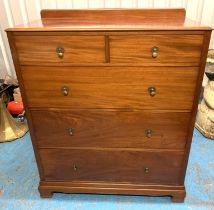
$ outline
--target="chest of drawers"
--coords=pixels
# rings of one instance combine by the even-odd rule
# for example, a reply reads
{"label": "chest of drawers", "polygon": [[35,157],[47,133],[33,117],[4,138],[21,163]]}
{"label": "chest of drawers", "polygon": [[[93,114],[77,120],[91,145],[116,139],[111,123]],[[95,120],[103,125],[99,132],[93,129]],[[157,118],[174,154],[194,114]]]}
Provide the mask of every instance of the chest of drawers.
{"label": "chest of drawers", "polygon": [[41,19],[19,27],[7,29],[7,33],[27,115],[32,140],[41,180],[39,186],[39,190],[42,197],[51,197],[53,192],[80,193],[126,194],[164,196],[172,196],[172,201],[183,202],[185,195],[184,181],[190,148],[197,106],[211,32],[211,28],[202,26],[185,18],[185,9],[162,9],[158,10],[132,9],[110,10],[42,10]]}

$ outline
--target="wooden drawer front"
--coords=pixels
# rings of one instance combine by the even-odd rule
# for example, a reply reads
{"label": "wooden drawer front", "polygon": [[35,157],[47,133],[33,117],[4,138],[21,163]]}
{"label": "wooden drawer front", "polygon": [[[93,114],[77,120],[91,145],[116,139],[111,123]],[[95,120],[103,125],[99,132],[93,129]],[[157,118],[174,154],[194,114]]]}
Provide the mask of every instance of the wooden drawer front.
{"label": "wooden drawer front", "polygon": [[[171,110],[180,109],[190,110],[192,108],[194,93],[198,71],[198,67],[161,67],[157,68],[151,67],[131,67],[127,68],[117,67],[105,67],[101,68],[97,67],[59,67],[44,67],[22,66],[22,74],[29,107],[57,107],[82,108],[125,108],[148,109],[167,109]],[[156,95],[152,97],[147,89],[150,87],[156,87]],[[62,89],[64,86],[68,87],[69,91],[67,96],[64,96]]]}
{"label": "wooden drawer front", "polygon": [[[45,63],[101,63],[105,62],[105,53],[104,36],[16,36],[15,38],[18,51],[19,60],[21,64],[36,63],[36,62]],[[59,59],[56,49],[58,47],[63,47],[64,49],[63,57]]]}
{"label": "wooden drawer front", "polygon": [[[146,65],[169,65],[178,66],[180,65],[199,66],[201,53],[201,49],[203,42],[203,35],[179,35],[139,35],[117,36],[110,36],[110,63],[128,63]],[[158,47],[159,50],[156,58],[153,59],[151,49],[154,47]]]}
{"label": "wooden drawer front", "polygon": [[69,149],[42,149],[39,151],[44,171],[45,180],[56,180],[95,181],[130,182],[156,183],[163,184],[179,184],[179,180],[183,155],[181,152],[158,152],[126,151],[87,150],[89,149],[82,150],[78,149],[71,150]]}
{"label": "wooden drawer front", "polygon": [[86,110],[74,111],[64,110],[66,111],[31,111],[34,128],[34,132],[36,136],[38,145],[40,147],[86,147],[129,148],[156,148],[179,149],[184,149],[190,113],[164,113],[146,112],[137,111],[133,112],[99,111],[90,111]]}

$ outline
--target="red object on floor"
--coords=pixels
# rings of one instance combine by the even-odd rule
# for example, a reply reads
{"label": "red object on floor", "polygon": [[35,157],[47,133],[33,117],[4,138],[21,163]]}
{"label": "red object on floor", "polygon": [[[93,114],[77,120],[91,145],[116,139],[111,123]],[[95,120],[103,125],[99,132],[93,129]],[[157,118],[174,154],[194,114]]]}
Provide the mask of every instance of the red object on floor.
{"label": "red object on floor", "polygon": [[24,108],[23,106],[23,102],[21,101],[12,101],[8,103],[7,108],[10,113],[14,115],[18,115],[22,113],[23,113]]}

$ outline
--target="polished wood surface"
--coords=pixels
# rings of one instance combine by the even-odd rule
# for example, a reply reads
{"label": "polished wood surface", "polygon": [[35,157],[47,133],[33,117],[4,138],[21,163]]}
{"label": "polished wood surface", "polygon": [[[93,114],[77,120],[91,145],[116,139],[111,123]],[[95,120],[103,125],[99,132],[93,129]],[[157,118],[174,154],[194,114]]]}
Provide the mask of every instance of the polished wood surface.
{"label": "polished wood surface", "polygon": [[[180,170],[183,156],[183,152],[165,152],[160,151],[156,152],[148,151],[115,151],[79,149],[41,149],[39,150],[44,168],[45,180],[48,181],[54,180],[97,181],[128,182],[136,183],[167,184],[179,184],[180,176]],[[145,168],[149,168],[149,172],[145,172]]]}
{"label": "polished wood surface", "polygon": [[196,116],[197,112],[199,99],[201,91],[205,68],[207,57],[208,50],[212,31],[209,31],[205,33],[204,37],[203,48],[201,53],[201,57],[200,70],[198,75],[196,88],[194,97],[192,111],[192,115],[189,123],[189,127],[188,134],[187,143],[185,149],[185,153],[183,163],[182,174],[183,182],[185,181],[186,169],[187,168],[190,151],[192,140],[193,133],[195,125]]}
{"label": "polished wood surface", "polygon": [[7,35],[11,52],[14,65],[17,76],[18,81],[24,107],[25,113],[26,113],[27,121],[30,132],[31,139],[35,156],[38,170],[39,172],[39,176],[41,181],[44,180],[43,170],[41,162],[40,156],[37,151],[37,141],[34,134],[30,110],[28,106],[26,95],[24,89],[24,84],[21,72],[21,67],[19,62],[17,50],[12,32],[7,32]]}
{"label": "polished wood surface", "polygon": [[[104,36],[15,36],[16,44],[18,51],[19,59],[21,64],[25,64],[27,62],[39,62],[39,64],[50,62],[51,63],[105,63],[105,41]],[[59,58],[56,50],[59,46],[64,48],[64,54],[62,58]]]}
{"label": "polished wood surface", "polygon": [[[112,148],[132,148],[141,149],[152,148],[183,150],[186,143],[188,124],[190,117],[190,113],[164,113],[141,111],[137,111],[133,112],[127,111],[120,112],[116,111],[105,111],[73,110],[67,110],[61,111],[57,110],[53,111],[37,111],[31,111],[33,121],[35,134],[40,148],[79,147],[89,147]],[[152,135],[151,137],[147,135],[148,129],[152,130]]]}
{"label": "polished wood surface", "polygon": [[[161,67],[157,68],[151,67],[129,67],[124,68],[118,67],[105,68],[95,67],[59,67],[34,67],[22,66],[22,75],[25,85],[25,90],[28,100],[29,107],[57,107],[80,108],[118,108],[141,109],[165,109],[169,110],[174,109],[191,110],[192,106],[198,71],[197,67],[186,68],[170,67]],[[147,89],[154,86],[156,89],[156,95],[151,97]],[[67,96],[62,95],[61,87],[66,86],[69,88],[69,92]]]}
{"label": "polished wood surface", "polygon": [[56,181],[58,182],[50,181],[41,181],[39,187],[40,194],[45,198],[49,198],[53,196],[53,192],[76,193],[86,193],[109,194],[126,194],[141,195],[160,196],[164,196],[169,195],[172,197],[172,201],[177,202],[183,202],[186,194],[184,185],[155,185],[141,184],[110,182],[97,182],[99,181],[94,182],[90,181],[91,182],[81,181]]}
{"label": "polished wood surface", "polygon": [[[143,21],[147,20],[154,21],[155,21],[160,18],[174,20],[174,21],[183,22],[185,18],[186,11],[182,8],[178,9],[91,9],[83,10],[79,9],[69,10],[55,10],[49,9],[41,10],[41,18],[44,19],[57,19],[61,18],[66,19],[71,19],[71,21],[76,21],[81,20],[80,24],[85,21],[98,21],[99,19],[99,23],[103,23],[101,22],[108,23],[115,23],[115,19],[117,22],[124,23],[131,23]],[[98,25],[100,24],[95,24]]]}
{"label": "polished wood surface", "polygon": [[[201,49],[203,41],[203,36],[201,35],[156,35],[154,32],[154,35],[145,35],[143,36],[139,35],[131,36],[133,35],[124,36],[126,35],[118,36],[110,36],[110,63],[147,63],[151,66],[155,64],[163,64],[166,66],[170,63],[174,65],[182,65],[189,62],[194,63],[194,66],[199,66],[200,61]],[[159,49],[157,57],[153,59],[152,55],[151,48],[156,46]]]}
{"label": "polished wood surface", "polygon": [[[185,18],[185,9],[168,9],[110,9],[106,10],[48,10],[42,11],[42,18],[15,28],[6,29],[28,119],[31,136],[40,175],[39,189],[41,197],[51,197],[53,192],[76,193],[133,194],[139,195],[172,196],[172,201],[183,202],[185,197],[184,181],[192,137],[197,107],[211,33],[212,29]],[[63,53],[55,51],[59,47],[63,48]],[[150,51],[154,46],[157,51]]]}
{"label": "polished wood surface", "polygon": [[[199,66],[199,55],[201,50],[204,33],[201,31],[168,31],[142,32],[131,32],[121,33],[116,31],[112,32],[48,32],[46,31],[41,33],[37,31],[35,32],[12,32],[18,43],[17,43],[20,61],[22,65],[47,66],[106,66],[107,67],[122,66]],[[159,47],[158,56],[153,59],[151,49],[154,47]],[[57,47],[63,47],[64,51],[63,56],[59,57],[56,51]],[[97,47],[93,44],[95,38],[98,38],[98,42]],[[65,41],[65,37],[75,42],[74,43]],[[84,42],[84,47],[78,43],[78,41]],[[189,39],[189,42],[185,41],[182,37]],[[34,41],[32,41],[28,38],[32,36]],[[176,48],[171,44],[175,42],[176,44]],[[192,35],[196,40],[191,39]],[[50,40],[48,43],[43,40]],[[86,39],[89,43],[85,43]],[[124,59],[120,56],[124,55]],[[127,56],[128,53],[131,56]]]}
{"label": "polished wood surface", "polygon": [[[24,65],[26,64],[43,63],[72,63],[70,64],[77,63],[108,63],[112,64],[119,63],[138,63],[138,65],[143,65],[147,64],[151,66],[156,65],[165,66],[170,65],[181,66],[190,63],[194,66],[198,66],[200,62],[201,49],[203,41],[203,35],[165,35],[156,34],[154,35],[139,35],[117,36],[97,36],[99,35],[87,36],[67,36],[66,35],[58,36],[49,35],[51,36],[15,36],[19,57],[20,63]],[[59,58],[56,49],[58,47],[63,47],[65,52],[62,58]],[[159,50],[157,58],[153,58],[151,50],[155,45]],[[44,41],[48,39],[48,42]],[[95,41],[97,45],[94,45]]]}
{"label": "polished wood surface", "polygon": [[185,17],[186,10],[182,8],[178,9],[108,9],[66,10],[43,10],[41,14],[43,18],[39,20],[37,20],[7,29],[7,31],[116,31],[133,31],[164,30],[211,30],[211,27],[201,25],[201,23],[189,19]]}

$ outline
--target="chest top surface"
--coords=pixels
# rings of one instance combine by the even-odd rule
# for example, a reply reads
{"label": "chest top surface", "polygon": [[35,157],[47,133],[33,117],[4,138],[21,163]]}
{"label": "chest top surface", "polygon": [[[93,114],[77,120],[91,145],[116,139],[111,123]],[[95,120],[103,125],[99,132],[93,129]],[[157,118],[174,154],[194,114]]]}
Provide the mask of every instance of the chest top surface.
{"label": "chest top surface", "polygon": [[71,10],[42,10],[41,13],[41,19],[40,19],[7,29],[7,31],[135,31],[170,30],[212,30],[212,27],[204,26],[197,22],[189,19],[185,17],[186,12],[185,9],[179,8],[181,9],[93,9],[81,10],[77,9]]}

